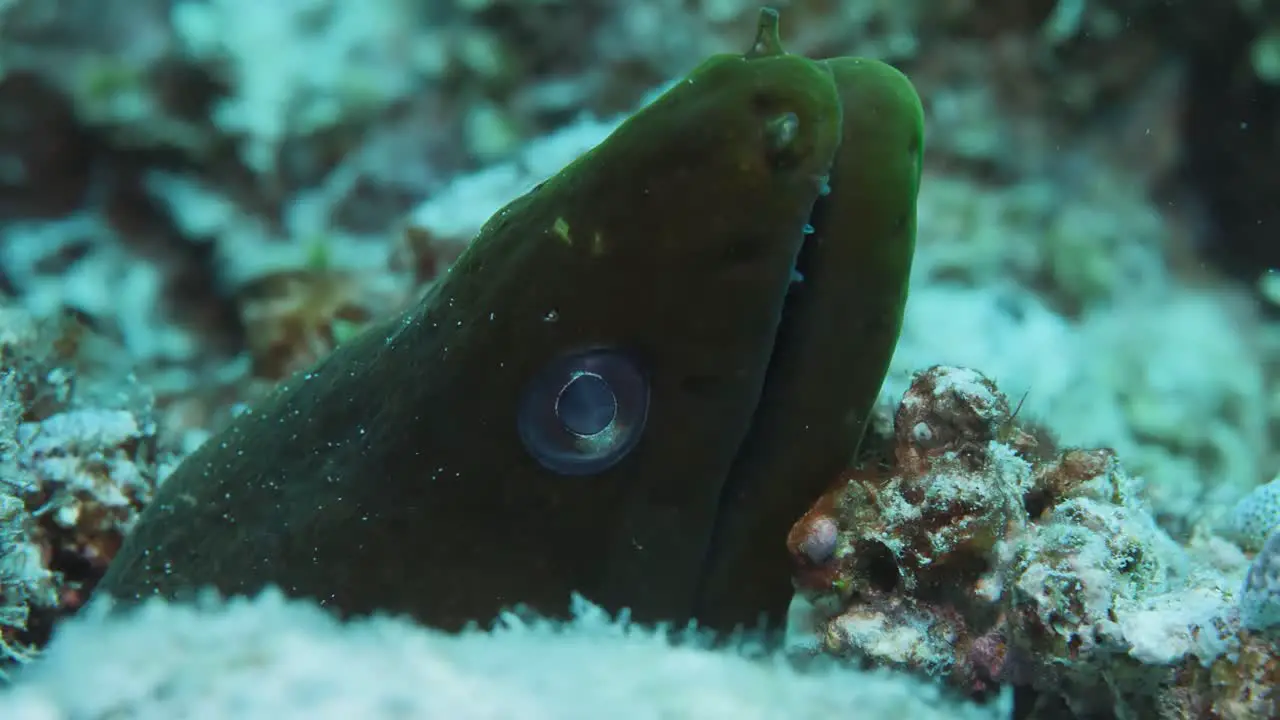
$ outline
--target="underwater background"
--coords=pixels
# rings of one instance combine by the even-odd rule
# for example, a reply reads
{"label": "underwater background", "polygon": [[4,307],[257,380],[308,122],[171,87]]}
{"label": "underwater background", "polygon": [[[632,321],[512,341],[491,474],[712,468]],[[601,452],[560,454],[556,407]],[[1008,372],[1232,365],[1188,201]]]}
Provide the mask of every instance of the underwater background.
{"label": "underwater background", "polygon": [[878,400],[863,467],[839,478],[790,533],[798,592],[787,630],[789,653],[839,658],[810,667],[627,626],[584,602],[571,626],[512,614],[495,631],[445,635],[404,620],[336,621],[312,604],[270,592],[253,601],[153,604],[125,617],[80,610],[160,481],[236,413],[368,326],[420,301],[493,214],[604,140],[624,119],[711,55],[746,51],[761,4],[734,0],[0,0],[0,656],[12,683],[0,692],[0,718],[179,717],[731,717],[1280,717],[1280,291],[1280,5],[1262,0],[804,0],[778,2],[786,51],[813,58],[854,55],[885,60],[909,76],[923,103],[926,139],[915,254],[901,335]]}

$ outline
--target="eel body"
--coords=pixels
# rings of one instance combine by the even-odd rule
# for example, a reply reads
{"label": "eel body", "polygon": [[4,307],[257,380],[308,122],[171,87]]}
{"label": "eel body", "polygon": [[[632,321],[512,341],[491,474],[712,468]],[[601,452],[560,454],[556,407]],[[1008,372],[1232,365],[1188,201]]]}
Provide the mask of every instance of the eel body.
{"label": "eel body", "polygon": [[233,596],[274,585],[348,615],[391,611],[451,630],[521,604],[551,617],[567,614],[571,592],[642,621],[696,621],[718,630],[780,619],[791,596],[787,529],[853,457],[899,334],[912,254],[923,138],[921,103],[907,78],[886,64],[856,57],[814,61],[782,51],[775,12],[764,10],[754,46],[744,54],[715,56],[621,125],[606,141],[494,215],[452,268],[416,306],[365,331],[240,415],[183,462],[162,484],[97,589],[125,602],[152,596],[183,597],[208,586]]}

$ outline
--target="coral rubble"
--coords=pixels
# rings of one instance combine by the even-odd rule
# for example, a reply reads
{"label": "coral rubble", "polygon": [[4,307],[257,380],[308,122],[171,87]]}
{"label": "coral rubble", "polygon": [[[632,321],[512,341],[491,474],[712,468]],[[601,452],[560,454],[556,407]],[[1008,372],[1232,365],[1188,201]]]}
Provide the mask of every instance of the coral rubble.
{"label": "coral rubble", "polygon": [[[1041,432],[1019,421],[1006,398],[987,377],[969,369],[937,366],[917,374],[897,409],[885,458],[849,472],[794,527],[788,542],[796,561],[797,596],[790,630],[792,646],[911,670],[944,679],[959,690],[980,695],[1007,684],[1035,693],[1028,709],[1038,717],[1157,717],[1173,708],[1223,707],[1248,698],[1249,717],[1280,713],[1280,699],[1263,690],[1277,667],[1255,622],[1242,624],[1237,590],[1244,570],[1243,555],[1211,563],[1204,548],[1182,547],[1157,525],[1134,480],[1111,449],[1058,448]],[[1245,590],[1246,617],[1270,614],[1275,571],[1264,550]]]}

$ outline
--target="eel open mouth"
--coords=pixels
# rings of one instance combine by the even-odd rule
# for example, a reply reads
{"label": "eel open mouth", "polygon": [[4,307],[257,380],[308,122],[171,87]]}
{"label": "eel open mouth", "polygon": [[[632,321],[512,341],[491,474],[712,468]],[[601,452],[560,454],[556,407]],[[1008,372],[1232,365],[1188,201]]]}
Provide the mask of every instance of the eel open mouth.
{"label": "eel open mouth", "polygon": [[797,286],[802,285],[807,275],[808,270],[814,260],[814,250],[819,242],[817,222],[820,222],[826,200],[832,194],[828,178],[823,178],[821,190],[807,221],[802,230],[804,236],[802,244],[792,268],[792,283],[788,293],[794,292]]}

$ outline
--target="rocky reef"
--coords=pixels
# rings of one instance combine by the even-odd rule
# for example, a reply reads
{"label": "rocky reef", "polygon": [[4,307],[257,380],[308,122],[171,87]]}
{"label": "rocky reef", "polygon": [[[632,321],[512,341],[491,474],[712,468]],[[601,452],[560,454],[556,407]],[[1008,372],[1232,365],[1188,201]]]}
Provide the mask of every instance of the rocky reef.
{"label": "rocky reef", "polygon": [[[572,688],[546,701],[513,659],[532,666],[546,643],[594,696],[648,715],[643,682],[673,686],[694,715],[756,710],[763,717],[840,717],[880,696],[944,716],[1064,718],[1259,718],[1279,716],[1280,390],[1280,261],[1274,236],[1280,146],[1280,13],[1262,1],[1062,0],[967,2],[792,0],[782,6],[788,50],[816,58],[849,53],[882,59],[907,72],[924,102],[927,148],[918,208],[918,245],[902,334],[864,451],[785,539],[797,567],[788,641],[794,655],[832,659],[848,674],[820,680],[701,650],[690,662],[669,639],[603,620],[585,630],[509,625],[453,643],[406,623],[349,627],[274,596],[242,603],[152,607],[127,620],[80,612],[126,533],[173,467],[248,404],[366,327],[424,297],[492,214],[606,138],[627,116],[710,53],[740,48],[760,3],[732,0],[409,2],[405,0],[0,0],[0,667],[20,679],[0,694],[0,716],[79,717],[115,711],[167,717],[211,697],[191,688],[216,687],[230,707],[301,711],[307,689],[329,684],[345,656],[367,668],[433,667],[469,704],[512,687],[547,716],[574,704]],[[394,718],[414,708],[412,672],[368,694],[391,670],[352,674],[327,701]],[[636,669],[618,693],[587,671],[604,658],[708,673],[710,689]],[[297,692],[265,698],[246,691],[263,656],[276,677],[298,677]],[[141,670],[127,679],[110,674],[107,659],[128,657]],[[194,647],[214,658],[206,668],[173,661]],[[333,660],[307,665],[289,637]]]}
{"label": "rocky reef", "polygon": [[894,666],[946,681],[958,690],[981,697],[1005,685],[1019,689],[1030,717],[1270,717],[1280,712],[1280,699],[1270,690],[1280,678],[1280,660],[1273,645],[1277,626],[1276,553],[1280,543],[1274,538],[1258,554],[1244,582],[1245,556],[1220,538],[1202,537],[1183,547],[1158,525],[1141,493],[1141,483],[1127,474],[1112,449],[1059,448],[1038,428],[1024,424],[993,382],[974,370],[938,366],[918,373],[898,406],[884,452],[840,480],[792,530],[788,543],[797,563],[797,589],[789,635],[794,649],[850,657],[878,666]]}

